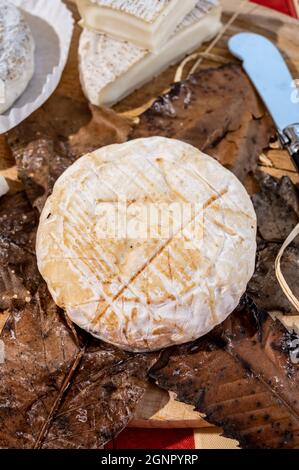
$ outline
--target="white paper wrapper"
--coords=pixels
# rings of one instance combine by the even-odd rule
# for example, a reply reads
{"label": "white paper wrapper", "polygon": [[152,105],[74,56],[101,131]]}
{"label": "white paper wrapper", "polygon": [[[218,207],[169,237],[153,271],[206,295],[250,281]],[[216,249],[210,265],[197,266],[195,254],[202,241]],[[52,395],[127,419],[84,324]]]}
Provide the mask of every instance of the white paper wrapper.
{"label": "white paper wrapper", "polygon": [[61,0],[9,0],[23,10],[24,16],[31,29],[36,44],[35,61],[35,71],[33,77],[25,91],[22,95],[7,112],[0,116],[0,134],[6,132],[20,123],[37,109],[47,100],[57,87],[67,60],[74,26],[74,21],[71,13],[66,6]]}

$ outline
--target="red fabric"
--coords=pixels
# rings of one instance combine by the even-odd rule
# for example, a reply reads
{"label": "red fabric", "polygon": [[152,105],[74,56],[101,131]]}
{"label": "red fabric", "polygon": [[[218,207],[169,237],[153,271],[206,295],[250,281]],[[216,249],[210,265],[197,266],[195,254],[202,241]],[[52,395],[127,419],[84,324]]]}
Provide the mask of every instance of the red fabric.
{"label": "red fabric", "polygon": [[188,429],[134,429],[128,428],[119,435],[109,446],[110,449],[194,449],[195,445],[193,431]]}
{"label": "red fabric", "polygon": [[[128,428],[121,433],[116,439],[110,443],[107,447],[111,449],[194,449],[195,447],[194,435],[193,430],[183,429],[155,429],[151,430],[147,429],[134,429]],[[256,3],[278,10],[286,14],[296,17],[296,11],[292,0],[251,0]]]}
{"label": "red fabric", "polygon": [[296,16],[296,10],[293,2],[297,0],[251,0],[255,3],[275,9],[280,11],[291,16],[297,17]]}

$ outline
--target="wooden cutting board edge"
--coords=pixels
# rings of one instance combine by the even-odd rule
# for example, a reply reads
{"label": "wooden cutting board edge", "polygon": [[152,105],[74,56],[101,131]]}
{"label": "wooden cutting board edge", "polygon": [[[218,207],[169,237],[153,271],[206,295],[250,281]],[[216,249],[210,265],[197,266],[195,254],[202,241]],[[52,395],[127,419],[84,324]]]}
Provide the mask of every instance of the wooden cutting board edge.
{"label": "wooden cutting board edge", "polygon": [[[243,7],[244,9],[234,24],[225,33],[225,37],[242,30],[249,30],[265,34],[280,47],[292,70],[295,78],[299,78],[299,21],[261,6],[247,2]],[[205,428],[211,426],[203,420],[203,416],[193,410],[191,406],[180,403],[175,400],[175,396],[157,388],[154,384],[150,384],[136,411],[134,419],[130,423],[129,427],[150,428]],[[287,153],[279,149],[269,149],[260,163],[260,169],[278,177],[285,175],[289,176],[294,183],[299,183],[299,176],[294,170]],[[73,46],[70,52],[68,63],[57,91],[71,96],[75,95],[77,99],[85,99],[80,88],[75,89],[72,79],[74,67],[77,67],[76,50]],[[13,191],[19,187],[16,169],[11,159],[4,135],[0,135],[0,175],[7,177]],[[222,0],[225,22],[238,10],[242,2],[238,0]],[[229,57],[229,53],[224,46],[219,44],[211,51],[219,56]],[[299,328],[299,317],[286,317],[286,326]],[[73,41],[77,41],[80,31],[76,26]],[[70,0],[65,0],[69,5],[76,2]]]}

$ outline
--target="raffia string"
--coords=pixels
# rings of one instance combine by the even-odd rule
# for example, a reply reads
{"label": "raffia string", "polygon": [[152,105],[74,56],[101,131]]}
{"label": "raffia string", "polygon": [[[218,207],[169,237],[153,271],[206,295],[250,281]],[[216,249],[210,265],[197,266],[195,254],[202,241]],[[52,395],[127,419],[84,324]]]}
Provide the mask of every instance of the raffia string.
{"label": "raffia string", "polygon": [[281,260],[286,249],[293,241],[299,234],[299,223],[292,231],[282,246],[279,252],[275,262],[275,270],[277,279],[284,293],[290,302],[295,308],[299,313],[299,301],[293,293],[281,271]]}
{"label": "raffia string", "polygon": [[[190,62],[195,60],[199,57],[199,53],[194,53],[184,58],[184,59],[179,65],[177,69],[175,74],[174,81],[175,83],[181,81],[181,80],[183,76],[183,72],[186,65]],[[205,52],[202,53],[205,54]]]}
{"label": "raffia string", "polygon": [[[176,71],[175,77],[174,80],[175,83],[181,81],[183,77],[183,71],[185,67],[188,63],[200,58],[200,61],[207,59],[217,63],[226,64],[231,63],[231,60],[216,54],[213,54],[207,51],[203,51],[205,52],[200,52],[194,53],[188,56],[181,62]],[[200,63],[199,60],[195,63],[198,64],[196,68],[197,68]],[[188,74],[191,75],[191,72]]]}
{"label": "raffia string", "polygon": [[[154,97],[147,102],[142,105],[143,106],[126,111],[117,113],[118,115],[131,121],[132,121],[133,124],[137,125],[139,122],[139,116],[140,116],[151,107],[154,102],[156,101],[157,97]],[[169,90],[167,90],[163,92],[165,93]]]}

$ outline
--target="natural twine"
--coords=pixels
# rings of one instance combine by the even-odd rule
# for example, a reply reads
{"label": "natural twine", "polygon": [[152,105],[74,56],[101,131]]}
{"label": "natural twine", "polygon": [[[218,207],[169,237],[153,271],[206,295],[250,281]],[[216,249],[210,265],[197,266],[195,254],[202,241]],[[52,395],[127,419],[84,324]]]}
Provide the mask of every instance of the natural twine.
{"label": "natural twine", "polygon": [[299,233],[299,223],[292,231],[283,244],[279,252],[275,262],[275,271],[277,279],[284,293],[290,302],[295,308],[299,313],[299,301],[294,294],[286,281],[286,280],[282,273],[281,268],[281,260],[286,249],[294,240]]}

